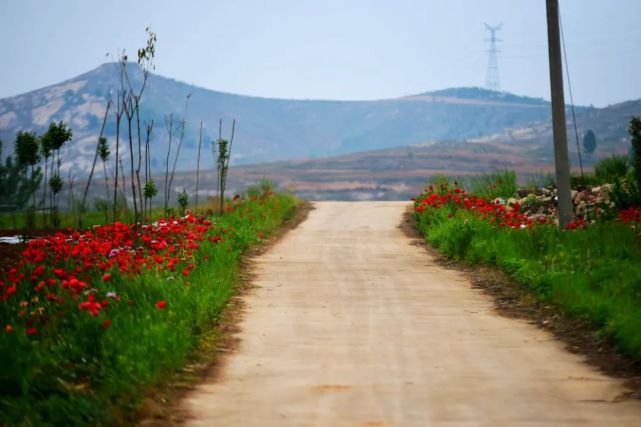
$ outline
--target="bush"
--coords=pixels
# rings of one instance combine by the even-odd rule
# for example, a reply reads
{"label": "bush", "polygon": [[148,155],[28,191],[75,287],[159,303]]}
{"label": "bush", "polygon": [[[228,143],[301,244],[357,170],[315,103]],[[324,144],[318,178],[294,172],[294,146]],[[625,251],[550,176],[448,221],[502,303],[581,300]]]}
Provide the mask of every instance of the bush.
{"label": "bush", "polygon": [[478,176],[468,178],[468,185],[470,188],[470,192],[479,197],[484,197],[490,200],[497,198],[509,198],[514,196],[517,192],[519,188],[516,181],[516,172],[512,170],[497,170],[489,174],[485,173]]}
{"label": "bush", "polygon": [[599,184],[608,183],[613,183],[617,180],[625,179],[629,171],[629,161],[627,156],[617,155],[612,155],[612,156],[604,159],[598,162],[594,165],[594,174]]}

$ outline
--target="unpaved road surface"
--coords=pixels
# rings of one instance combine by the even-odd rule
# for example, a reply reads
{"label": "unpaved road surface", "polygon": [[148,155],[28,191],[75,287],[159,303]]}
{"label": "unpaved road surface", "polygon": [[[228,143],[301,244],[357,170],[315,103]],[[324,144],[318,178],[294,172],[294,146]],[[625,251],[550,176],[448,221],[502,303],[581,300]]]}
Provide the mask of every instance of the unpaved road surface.
{"label": "unpaved road surface", "polygon": [[256,288],[246,299],[246,313],[241,323],[240,348],[227,359],[219,376],[201,385],[182,402],[190,426],[477,426],[641,426],[641,402],[619,399],[624,390],[621,382],[605,376],[583,363],[581,357],[568,353],[550,334],[522,321],[496,315],[488,298],[473,288],[462,274],[437,265],[424,249],[416,246],[397,228],[408,203],[388,202],[318,202],[306,221],[257,260]]}

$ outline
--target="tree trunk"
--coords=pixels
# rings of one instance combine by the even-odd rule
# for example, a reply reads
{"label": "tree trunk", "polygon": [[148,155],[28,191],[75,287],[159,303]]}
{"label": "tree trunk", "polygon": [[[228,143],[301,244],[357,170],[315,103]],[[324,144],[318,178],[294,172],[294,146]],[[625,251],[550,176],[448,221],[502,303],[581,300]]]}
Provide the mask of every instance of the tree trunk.
{"label": "tree trunk", "polygon": [[111,102],[108,102],[105,112],[96,148],[96,151],[93,162],[87,182],[80,205],[79,209],[78,218],[78,223],[77,225],[80,229],[82,226],[82,216],[84,212],[86,200],[91,182],[94,172],[98,156],[99,156],[100,141],[101,141],[106,123]]}

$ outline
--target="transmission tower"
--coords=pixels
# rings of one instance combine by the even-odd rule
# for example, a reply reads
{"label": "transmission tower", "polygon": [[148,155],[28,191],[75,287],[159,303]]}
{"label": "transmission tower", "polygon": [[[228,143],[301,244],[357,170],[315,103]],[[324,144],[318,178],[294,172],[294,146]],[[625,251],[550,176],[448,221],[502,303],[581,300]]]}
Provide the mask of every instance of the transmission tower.
{"label": "transmission tower", "polygon": [[486,76],[486,88],[490,90],[500,91],[500,82],[497,55],[500,52],[497,48],[496,43],[503,40],[496,38],[496,32],[502,29],[502,24],[495,26],[491,26],[484,22],[485,29],[489,31],[491,35],[490,38],[484,40],[490,42],[490,47],[487,52],[489,53],[488,60],[488,64]]}

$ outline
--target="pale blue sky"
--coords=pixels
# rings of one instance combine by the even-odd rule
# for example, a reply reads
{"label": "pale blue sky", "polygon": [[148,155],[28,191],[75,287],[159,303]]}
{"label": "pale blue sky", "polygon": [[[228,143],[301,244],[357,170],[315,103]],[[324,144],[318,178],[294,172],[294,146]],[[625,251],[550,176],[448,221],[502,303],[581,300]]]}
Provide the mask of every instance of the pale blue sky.
{"label": "pale blue sky", "polygon": [[[268,0],[206,1],[78,0],[0,0],[0,97],[10,96],[58,82],[94,68],[106,60],[105,53],[124,48],[133,54],[145,41],[144,26],[151,25],[158,35],[156,73],[211,89],[257,96],[306,99],[371,99],[386,98],[457,86],[484,86],[487,59],[484,23],[502,23],[499,63],[502,89],[515,93],[549,99],[545,9],[545,0]],[[570,71],[576,103],[600,106],[641,97],[641,0],[559,0],[566,34]]]}

